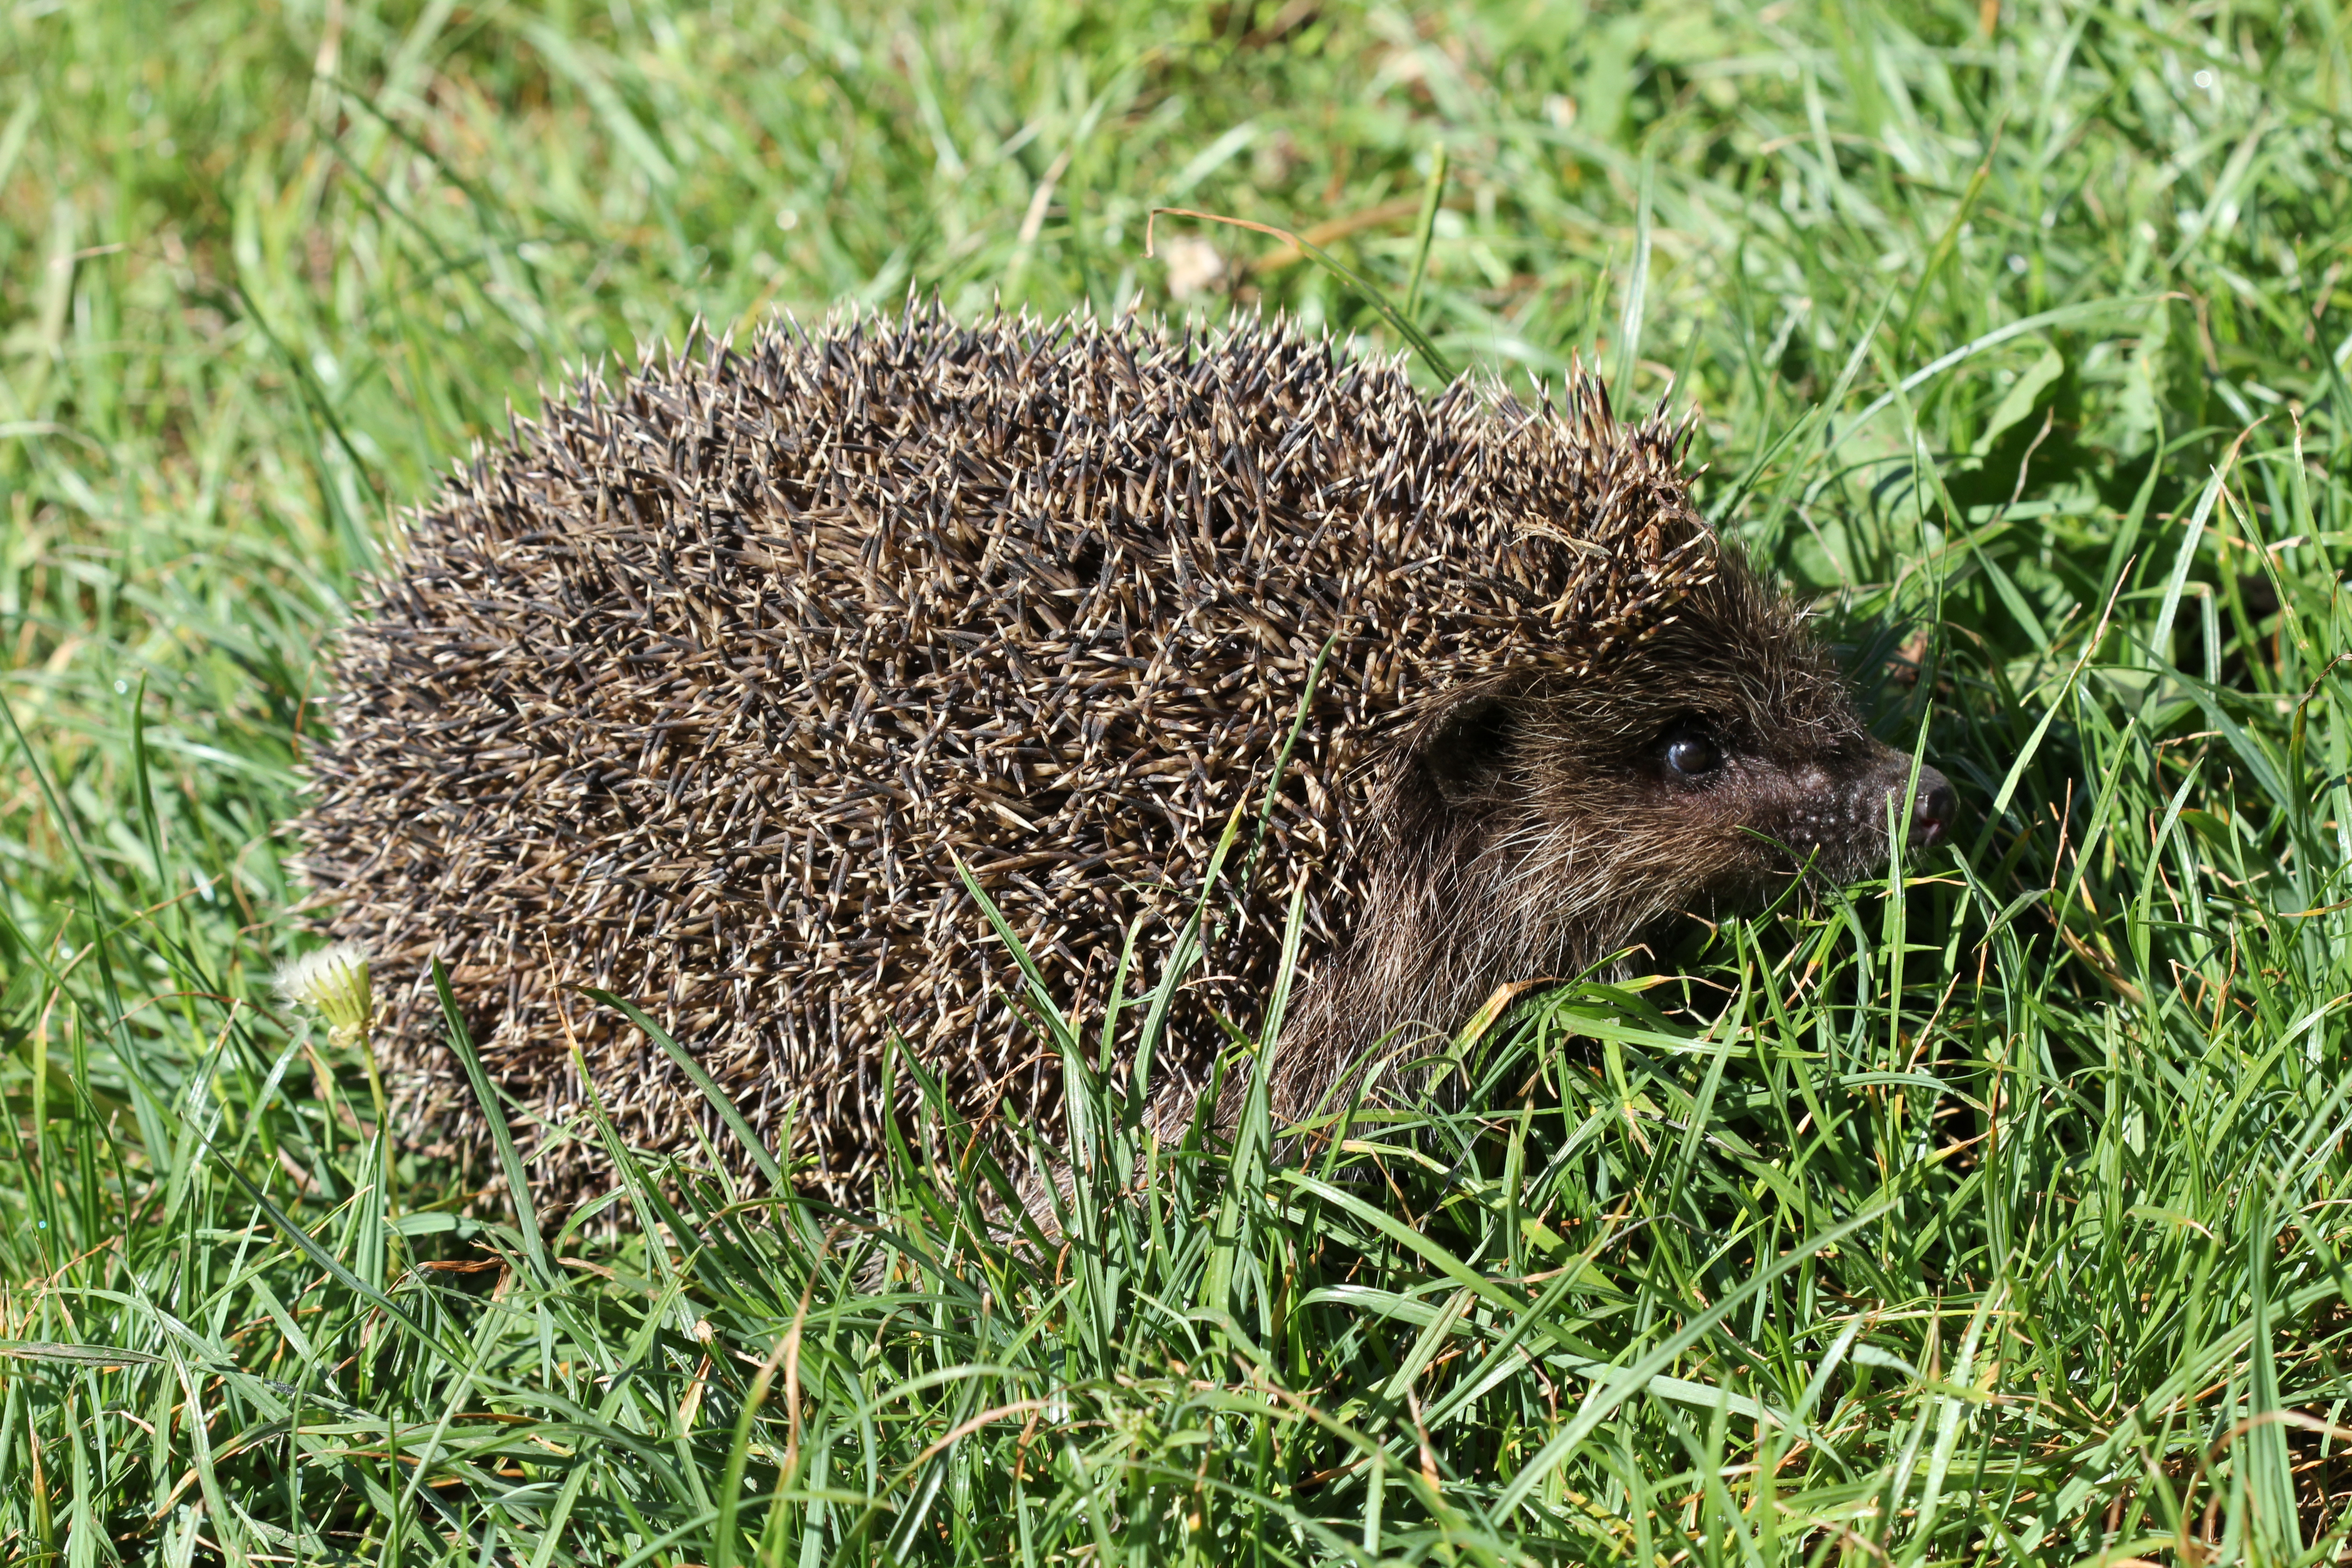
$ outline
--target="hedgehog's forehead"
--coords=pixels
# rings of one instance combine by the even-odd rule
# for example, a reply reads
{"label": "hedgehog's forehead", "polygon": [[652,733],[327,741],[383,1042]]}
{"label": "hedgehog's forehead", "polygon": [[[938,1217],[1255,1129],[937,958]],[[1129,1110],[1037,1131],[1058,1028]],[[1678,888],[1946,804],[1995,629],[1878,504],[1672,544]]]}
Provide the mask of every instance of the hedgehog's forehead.
{"label": "hedgehog's forehead", "polygon": [[1726,550],[1718,574],[1681,594],[1649,625],[1568,680],[1563,692],[1593,731],[1615,735],[1651,732],[1682,716],[1702,716],[1768,743],[1803,747],[1839,743],[1860,727],[1850,696],[1806,618],[1787,598],[1757,579],[1734,550]]}
{"label": "hedgehog's forehead", "polygon": [[1799,747],[1848,739],[1860,725],[1847,689],[1805,616],[1784,596],[1750,581],[1734,596],[1695,595],[1669,650],[1678,668],[1688,669],[1696,703],[1719,721],[1744,729],[1753,740],[1780,740]]}

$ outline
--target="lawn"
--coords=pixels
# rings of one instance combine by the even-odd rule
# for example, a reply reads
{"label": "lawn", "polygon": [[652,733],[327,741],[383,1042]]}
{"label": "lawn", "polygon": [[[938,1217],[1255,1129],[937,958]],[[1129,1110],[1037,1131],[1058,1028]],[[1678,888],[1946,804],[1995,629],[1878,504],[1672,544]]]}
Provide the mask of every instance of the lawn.
{"label": "lawn", "polygon": [[[2324,0],[1801,0],[1629,5],[950,0],[885,7],[657,0],[22,0],[0,21],[0,1561],[709,1565],[886,1562],[2326,1562],[2352,1533],[2352,21]],[[1885,737],[1945,769],[1969,814],[1956,842],[1871,885],[1801,898],[1635,966],[1628,984],[1561,988],[1454,1045],[1463,1093],[1363,1108],[1338,1136],[1142,1139],[1128,1091],[1068,1048],[1078,1175],[1059,1237],[992,1229],[945,1107],[915,1126],[870,1216],[734,1185],[709,1154],[631,1155],[612,1203],[559,1216],[478,1196],[510,1149],[446,1158],[388,1138],[365,1057],[271,994],[274,969],[310,945],[285,834],[325,639],[433,477],[577,367],[713,328],[898,305],[912,289],[956,310],[1269,312],[1528,395],[1580,354],[1630,403],[1696,409],[1701,503],[1818,609]],[[1225,215],[1305,236],[1315,254],[1160,206]],[[1174,935],[1154,935],[1145,977],[1177,974]]]}

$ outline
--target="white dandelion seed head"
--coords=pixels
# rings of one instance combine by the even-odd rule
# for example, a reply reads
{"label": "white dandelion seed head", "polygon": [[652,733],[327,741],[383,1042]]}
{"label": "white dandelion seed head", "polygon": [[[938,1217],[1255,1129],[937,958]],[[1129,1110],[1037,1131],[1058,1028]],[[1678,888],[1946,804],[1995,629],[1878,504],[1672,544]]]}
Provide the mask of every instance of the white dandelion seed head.
{"label": "white dandelion seed head", "polygon": [[289,1003],[310,1006],[320,1012],[334,1032],[363,1032],[373,1012],[367,952],[357,941],[342,941],[297,958],[283,967],[275,978],[278,992]]}

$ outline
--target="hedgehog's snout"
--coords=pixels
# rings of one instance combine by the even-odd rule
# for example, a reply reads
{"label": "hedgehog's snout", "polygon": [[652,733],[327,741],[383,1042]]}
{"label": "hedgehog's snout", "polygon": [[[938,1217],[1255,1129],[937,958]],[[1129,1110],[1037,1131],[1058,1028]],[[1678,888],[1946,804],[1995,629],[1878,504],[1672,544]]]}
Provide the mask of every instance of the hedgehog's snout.
{"label": "hedgehog's snout", "polygon": [[1859,752],[1843,746],[1781,773],[1780,788],[1766,790],[1772,801],[1749,826],[1783,845],[1820,874],[1838,880],[1868,875],[1884,866],[1893,847],[1889,827],[1903,826],[1889,806],[1909,795],[1904,839],[1912,852],[1943,844],[1950,837],[1957,816],[1956,795],[1945,775],[1932,766],[1920,765],[1915,784],[1911,755],[1869,741]]}
{"label": "hedgehog's snout", "polygon": [[1902,752],[1883,748],[1881,781],[1865,791],[1863,805],[1883,836],[1898,820],[1888,805],[1900,802],[1906,788],[1910,790],[1906,841],[1913,851],[1937,847],[1949,837],[1957,816],[1957,799],[1948,778],[1938,770],[1922,763],[1915,784],[1911,776],[1913,759]]}
{"label": "hedgehog's snout", "polygon": [[[1889,804],[1899,803],[1909,789],[1908,826],[1904,837],[1912,852],[1940,846],[1950,837],[1958,815],[1957,796],[1946,776],[1935,767],[1920,763],[1916,783],[1912,779],[1913,758],[1905,752],[1874,744],[1874,763],[1850,793],[1846,825],[1858,843],[1874,846],[1877,854],[1868,857],[1874,866],[1882,862],[1893,847],[1887,830],[1898,821]],[[1873,868],[1857,865],[1857,870]]]}
{"label": "hedgehog's snout", "polygon": [[1938,770],[1922,765],[1912,802],[1910,843],[1916,847],[1933,847],[1948,838],[1957,817],[1957,798],[1948,780]]}

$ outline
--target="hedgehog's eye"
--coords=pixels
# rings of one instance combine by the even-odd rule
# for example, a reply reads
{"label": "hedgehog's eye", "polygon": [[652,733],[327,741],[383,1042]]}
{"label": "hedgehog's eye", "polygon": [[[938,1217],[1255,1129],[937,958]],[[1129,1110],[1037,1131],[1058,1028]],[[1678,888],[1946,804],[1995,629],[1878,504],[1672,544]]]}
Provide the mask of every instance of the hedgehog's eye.
{"label": "hedgehog's eye", "polygon": [[1664,741],[1663,754],[1666,767],[1671,773],[1686,778],[1696,778],[1714,773],[1722,765],[1722,752],[1713,738],[1695,724],[1684,723],[1669,732]]}

